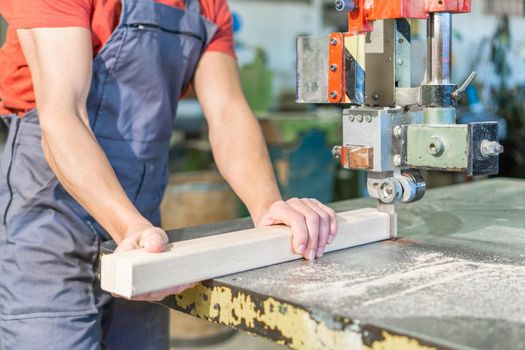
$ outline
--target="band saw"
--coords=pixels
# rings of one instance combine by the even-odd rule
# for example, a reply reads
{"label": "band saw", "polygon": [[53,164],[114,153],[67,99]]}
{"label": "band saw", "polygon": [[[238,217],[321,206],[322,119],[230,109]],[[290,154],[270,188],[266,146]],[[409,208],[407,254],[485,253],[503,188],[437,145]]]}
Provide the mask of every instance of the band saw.
{"label": "band saw", "polygon": [[[343,106],[342,119],[343,143],[333,148],[333,155],[339,159],[343,168],[367,172],[367,188],[369,195],[377,200],[379,209],[390,214],[392,219],[392,238],[397,237],[395,203],[412,203],[422,199],[427,187],[419,170],[426,170],[464,173],[468,176],[497,175],[499,156],[504,150],[498,141],[498,124],[494,122],[480,122],[461,125],[456,124],[457,115],[456,106],[467,88],[478,75],[474,71],[460,87],[452,82],[452,18],[454,14],[470,13],[472,0],[336,0],[335,5],[337,10],[348,17],[348,31],[332,33],[329,37],[299,37],[297,41],[297,103],[331,104]],[[417,64],[412,58],[411,19],[427,22],[426,76],[418,86],[413,86],[412,65]]]}

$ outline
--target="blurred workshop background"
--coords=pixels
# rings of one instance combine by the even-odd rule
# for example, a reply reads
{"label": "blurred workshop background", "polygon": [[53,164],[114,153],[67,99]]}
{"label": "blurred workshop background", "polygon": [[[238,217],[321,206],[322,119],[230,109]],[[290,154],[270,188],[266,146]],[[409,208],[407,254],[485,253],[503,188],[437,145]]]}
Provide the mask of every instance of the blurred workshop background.
{"label": "blurred workshop background", "polygon": [[[285,197],[314,197],[327,202],[366,196],[366,173],[343,170],[333,158],[331,152],[332,147],[341,143],[341,109],[333,106],[295,104],[296,73],[296,37],[300,35],[324,35],[346,29],[346,17],[335,11],[334,0],[229,0],[230,7],[233,12],[237,52],[244,91],[259,120],[269,145],[270,152],[279,184]],[[462,82],[474,69],[480,76],[468,89],[459,109],[459,122],[484,121],[500,121],[500,137],[505,148],[501,161],[500,176],[525,178],[525,35],[524,0],[474,0],[472,14],[454,16],[453,82]],[[206,124],[199,103],[194,98],[186,98],[180,105],[177,119],[173,129],[170,166],[173,174],[163,207],[164,228],[169,229],[227,220],[247,215],[246,211],[216,170],[207,136]],[[266,349],[274,346],[264,342],[256,343],[237,337],[231,338],[231,331],[210,324],[183,322],[177,317],[188,317],[174,314],[173,343],[177,348],[223,342],[220,348]],[[414,46],[413,55],[420,55],[420,81],[424,73],[425,24],[413,25]],[[434,173],[427,173],[425,177],[430,188],[472,180],[461,175]],[[6,127],[0,122],[0,150],[5,141]],[[0,43],[4,41],[7,23],[0,21]]]}

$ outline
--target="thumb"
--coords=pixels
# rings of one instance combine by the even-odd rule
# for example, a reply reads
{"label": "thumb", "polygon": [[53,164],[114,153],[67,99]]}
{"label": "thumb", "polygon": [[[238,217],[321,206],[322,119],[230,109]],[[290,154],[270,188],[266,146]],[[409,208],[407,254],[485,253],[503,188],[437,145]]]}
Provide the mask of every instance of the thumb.
{"label": "thumb", "polygon": [[167,248],[168,238],[166,234],[162,229],[155,228],[144,233],[143,236],[142,245],[147,252],[156,253],[164,252]]}

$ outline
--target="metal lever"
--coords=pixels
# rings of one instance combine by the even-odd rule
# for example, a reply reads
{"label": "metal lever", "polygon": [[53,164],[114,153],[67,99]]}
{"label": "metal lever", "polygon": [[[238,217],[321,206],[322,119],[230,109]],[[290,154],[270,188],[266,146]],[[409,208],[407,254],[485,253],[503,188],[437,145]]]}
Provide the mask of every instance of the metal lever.
{"label": "metal lever", "polygon": [[465,82],[456,90],[452,93],[452,97],[456,100],[459,100],[468,87],[478,75],[476,71],[472,72]]}

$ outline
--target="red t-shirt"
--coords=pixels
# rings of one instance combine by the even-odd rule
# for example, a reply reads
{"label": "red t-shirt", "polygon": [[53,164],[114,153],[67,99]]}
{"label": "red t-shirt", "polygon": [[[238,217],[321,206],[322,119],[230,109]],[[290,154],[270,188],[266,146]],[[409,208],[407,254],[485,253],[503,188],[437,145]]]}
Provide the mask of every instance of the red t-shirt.
{"label": "red t-shirt", "polygon": [[[25,28],[50,27],[64,27],[77,26],[90,29],[92,33],[93,49],[95,55],[109,38],[119,21],[121,9],[121,0],[0,0],[0,13],[7,21],[9,25],[5,44],[0,50],[0,114],[17,113],[22,113],[35,108],[35,100],[31,76],[16,34],[16,29]],[[201,8],[202,15],[217,25],[218,30],[208,47],[206,51],[219,51],[235,57],[232,18],[226,0],[199,0]],[[178,8],[184,8],[185,0],[154,0]]]}

